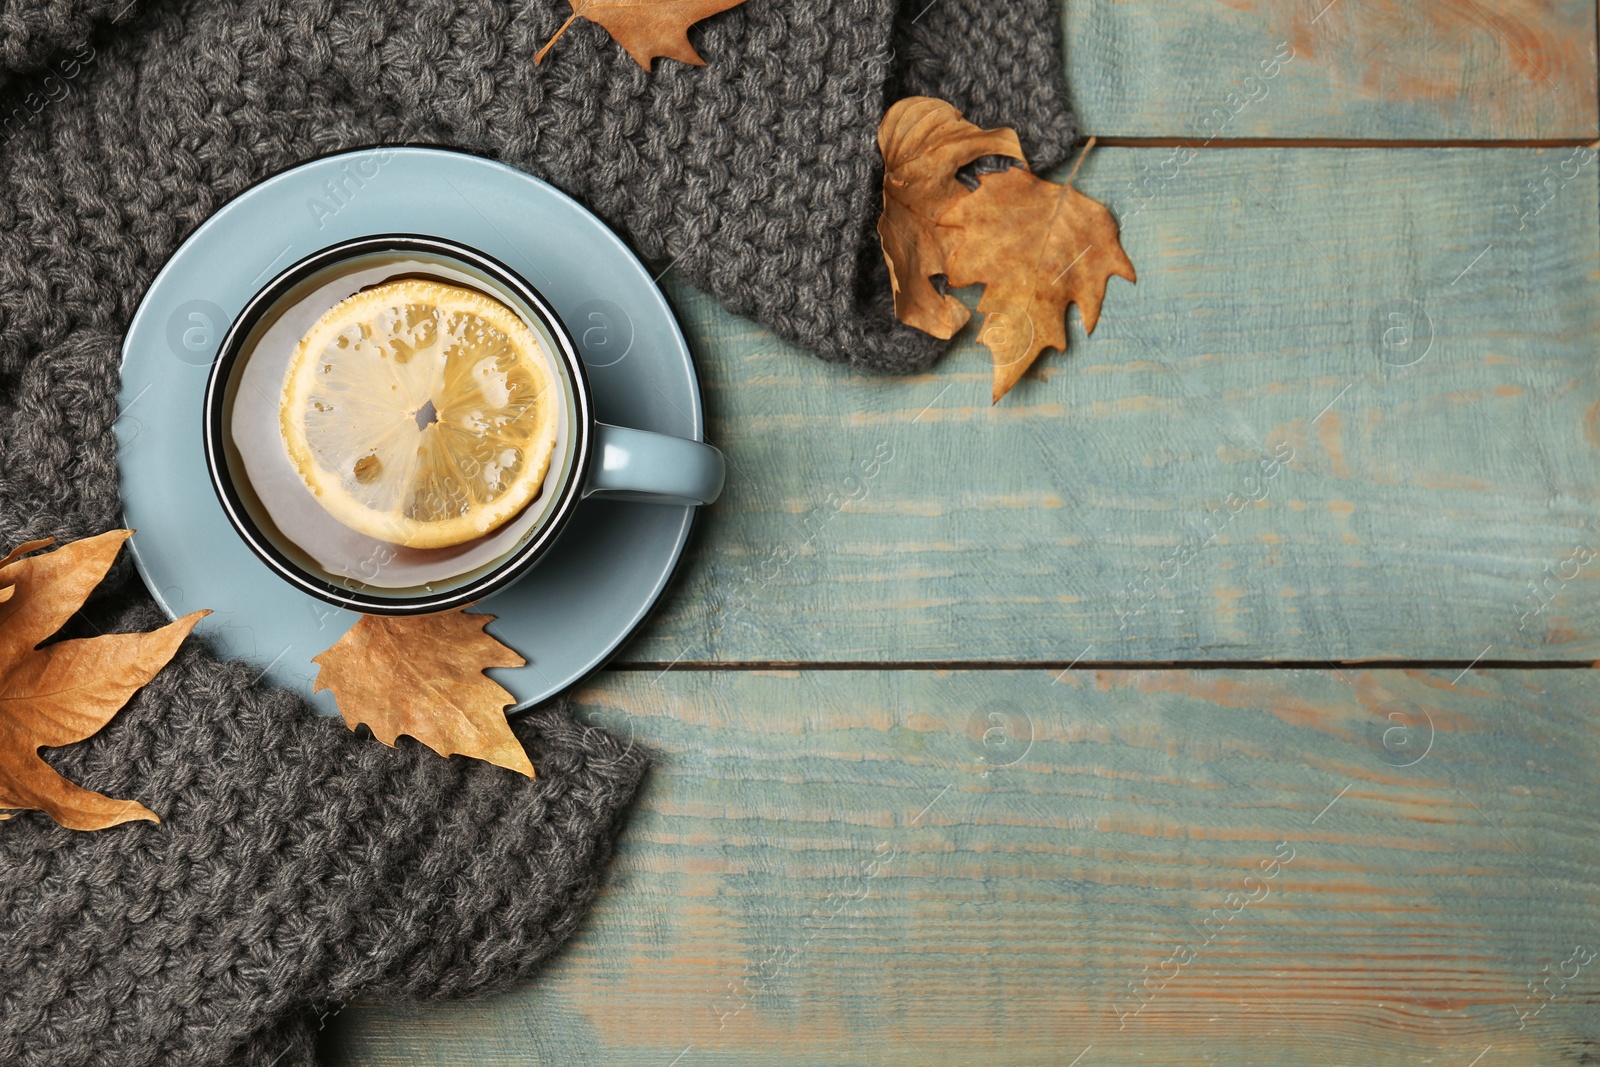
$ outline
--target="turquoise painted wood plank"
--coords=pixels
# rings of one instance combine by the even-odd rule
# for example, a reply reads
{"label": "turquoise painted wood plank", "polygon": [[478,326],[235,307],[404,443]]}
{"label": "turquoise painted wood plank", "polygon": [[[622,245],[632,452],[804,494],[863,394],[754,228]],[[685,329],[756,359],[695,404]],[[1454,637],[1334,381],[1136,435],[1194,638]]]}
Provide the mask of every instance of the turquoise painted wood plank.
{"label": "turquoise painted wood plank", "polygon": [[[1219,150],[1201,153],[1168,181],[1129,194],[1129,184],[1161,150],[1108,148],[1091,154],[1079,184],[1120,211],[1139,285],[1113,279],[1097,334],[1086,340],[1073,317],[1071,353],[1045,356],[1041,374],[991,407],[987,355],[969,336],[929,374],[902,380],[858,374],[816,361],[687,289],[674,290],[703,375],[711,435],[732,464],[725,498],[707,513],[682,578],[623,662],[1015,662],[1440,658],[1600,659],[1600,466],[1600,224],[1595,163],[1580,167],[1568,150]],[[1573,173],[1527,201],[1525,185],[1567,162]]]}
{"label": "turquoise painted wood plank", "polygon": [[902,1064],[1113,1065],[1582,1064],[1600,1052],[1600,859],[1592,845],[1600,826],[1600,676],[1588,671],[1450,672],[1319,672],[852,672],[611,674],[577,697],[584,714],[648,747],[655,765],[594,914],[541,979],[487,1003],[411,1007],[355,1006],[335,1021],[327,1062],[348,1067],[459,1064],[779,1065]]}
{"label": "turquoise painted wood plank", "polygon": [[1543,0],[1510,4],[1457,0],[1173,0],[1157,4],[1114,0],[1065,0],[1063,8],[1069,84],[1087,130],[1100,135],[1211,138],[1499,139],[1597,138],[1596,7],[1590,0]]}

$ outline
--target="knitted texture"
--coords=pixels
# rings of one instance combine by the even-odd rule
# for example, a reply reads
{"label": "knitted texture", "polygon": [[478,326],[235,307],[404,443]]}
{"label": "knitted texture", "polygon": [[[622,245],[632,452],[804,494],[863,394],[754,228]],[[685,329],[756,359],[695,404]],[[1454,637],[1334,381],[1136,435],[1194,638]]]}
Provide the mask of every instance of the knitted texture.
{"label": "knitted texture", "polygon": [[[22,815],[0,825],[0,1064],[29,1067],[310,1063],[316,1017],[359,996],[413,999],[465,996],[501,987],[525,975],[570,933],[595,890],[615,822],[644,770],[642,756],[603,732],[574,724],[563,707],[546,706],[512,723],[541,774],[537,781],[463,756],[445,760],[405,737],[394,751],[315,713],[288,692],[256,686],[254,669],[217,662],[192,642],[95,738],[58,752],[52,760],[68,777],[111,796],[136,798],[162,815],[163,824],[134,823],[90,835],[62,829],[40,815]],[[115,628],[149,628],[163,621],[152,604],[123,613]]]}
{"label": "knitted texture", "polygon": [[[82,324],[120,330],[155,271],[199,221],[254,181],[315,156],[371,143],[405,141],[459,146],[531,171],[573,195],[622,233],[641,254],[825,358],[894,373],[926,367],[943,345],[897,323],[873,228],[881,201],[875,130],[890,97],[919,92],[944,96],[982,125],[1012,124],[1039,170],[1061,161],[1075,136],[1061,83],[1058,4],[1046,0],[887,0],[755,0],[704,21],[693,31],[705,68],[661,59],[646,73],[597,25],[579,20],[538,67],[530,58],[571,12],[562,0],[123,0],[0,0],[0,55],[15,82],[0,101],[5,140],[0,162],[0,373],[17,370],[37,347]],[[73,55],[79,71],[69,80],[59,67]]]}
{"label": "knitted texture", "polygon": [[[16,74],[32,72],[43,66],[56,54],[85,43],[99,20],[114,16],[126,4],[126,0],[5,0],[0,6],[0,85]],[[48,97],[51,87],[44,86],[43,91]]]}
{"label": "knitted texture", "polygon": [[[268,175],[320,155],[378,143],[443,144],[482,153],[539,175],[586,203],[647,257],[825,358],[898,373],[928,366],[942,344],[894,323],[887,273],[871,232],[880,203],[876,126],[888,101],[911,92],[944,96],[984,125],[1015,125],[1036,168],[1060,162],[1075,136],[1062,96],[1055,0],[804,0],[753,0],[691,31],[706,68],[662,60],[647,74],[595,24],[576,23],[539,67],[530,58],[569,13],[564,0],[0,0],[0,549],[40,535],[74,540],[119,525],[115,435],[119,346],[140,296],[178,244],[224,202]],[[0,824],[0,1064],[309,1064],[317,1011],[359,996],[432,997],[479,993],[522,977],[572,930],[594,888],[614,824],[643,774],[643,758],[550,705],[515,722],[541,777],[535,782],[463,757],[445,761],[405,738],[397,751],[355,736],[195,641],[98,736],[50,756],[74,781],[155,809],[165,821],[73,834],[32,813]],[[124,555],[83,615],[101,630],[148,628],[161,621]]]}

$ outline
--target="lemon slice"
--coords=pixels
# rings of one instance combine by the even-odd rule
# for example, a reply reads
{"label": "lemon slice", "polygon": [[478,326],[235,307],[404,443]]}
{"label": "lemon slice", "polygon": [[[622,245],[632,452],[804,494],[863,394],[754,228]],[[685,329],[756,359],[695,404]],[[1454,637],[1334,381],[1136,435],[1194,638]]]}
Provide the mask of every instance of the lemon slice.
{"label": "lemon slice", "polygon": [[324,509],[346,526],[383,541],[418,549],[449,547],[482,537],[513,517],[539,495],[557,438],[558,395],[538,337],[509,307],[474,290],[426,280],[398,280],[350,296],[325,313],[298,344],[286,371],[280,407],[280,429],[293,465]]}

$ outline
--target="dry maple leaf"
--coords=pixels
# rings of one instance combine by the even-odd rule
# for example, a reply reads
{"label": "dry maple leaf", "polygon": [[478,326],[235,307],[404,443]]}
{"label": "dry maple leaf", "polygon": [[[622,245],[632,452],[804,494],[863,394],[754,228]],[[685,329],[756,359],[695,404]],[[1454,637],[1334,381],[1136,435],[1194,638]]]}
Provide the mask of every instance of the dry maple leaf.
{"label": "dry maple leaf", "polygon": [[483,673],[486,667],[522,667],[526,660],[483,630],[493,616],[456,610],[426,615],[395,617],[365,615],[331,648],[312,659],[320,668],[313,690],[331,689],[345,722],[352,728],[365,723],[379,740],[392,747],[400,734],[411,736],[444,757],[460,753],[534,777],[534,770],[525,751],[510,729],[504,710],[515,698]]}
{"label": "dry maple leaf", "polygon": [[1086,332],[1091,334],[1097,323],[1109,279],[1113,274],[1135,283],[1135,269],[1120,244],[1118,224],[1108,209],[1067,184],[1057,185],[1020,169],[983,176],[976,192],[959,200],[940,220],[953,234],[947,253],[948,279],[953,287],[982,283],[986,287],[977,309],[986,316],[978,338],[992,351],[994,401],[1011,389],[1046,347],[1066,351],[1065,317],[1068,305],[1077,303]]}
{"label": "dry maple leaf", "polygon": [[569,0],[574,12],[535,56],[535,62],[540,63],[555,43],[579,17],[599,24],[618,42],[641,67],[648,71],[654,58],[663,57],[694,65],[705,65],[687,37],[688,28],[703,19],[742,4],[746,0]]}
{"label": "dry maple leaf", "polygon": [[956,297],[939,293],[929,278],[946,274],[946,235],[940,219],[955,203],[971,194],[954,176],[960,168],[984,156],[997,155],[1025,161],[1016,132],[1008,128],[985,130],[965,120],[958,110],[940,99],[912,96],[890,107],[879,127],[878,144],[884,161],[883,210],[877,229],[890,274],[898,320],[941,339],[949,339],[969,320],[970,312]]}
{"label": "dry maple leaf", "polygon": [[61,628],[103,578],[131,530],[115,530],[36,556],[27,555],[51,544],[53,539],[28,542],[0,560],[0,809],[44,811],[59,824],[75,830],[97,830],[131,820],[160,821],[154,813],[134,801],[117,800],[82,788],[63,778],[38,755],[41,747],[58,747],[86,739],[102,728],[136,691],[158,674],[205,611],[195,612],[154,631],[58,641],[40,650],[37,646]]}

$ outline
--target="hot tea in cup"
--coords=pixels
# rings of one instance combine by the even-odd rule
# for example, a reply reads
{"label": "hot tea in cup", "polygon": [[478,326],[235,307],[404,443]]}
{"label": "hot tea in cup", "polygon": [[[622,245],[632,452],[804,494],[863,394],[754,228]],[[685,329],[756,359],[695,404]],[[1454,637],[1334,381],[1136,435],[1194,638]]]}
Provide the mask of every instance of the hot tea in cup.
{"label": "hot tea in cup", "polygon": [[463,246],[431,237],[397,235],[359,239],[318,253],[281,274],[245,308],[225,339],[207,390],[206,445],[212,479],[232,523],[253,550],[283,577],[320,598],[372,614],[414,614],[481,600],[527,571],[550,546],[580,500],[597,492],[676,505],[708,503],[721,491],[722,455],[705,443],[596,423],[584,367],[569,332],[535,289],[504,265]]}

